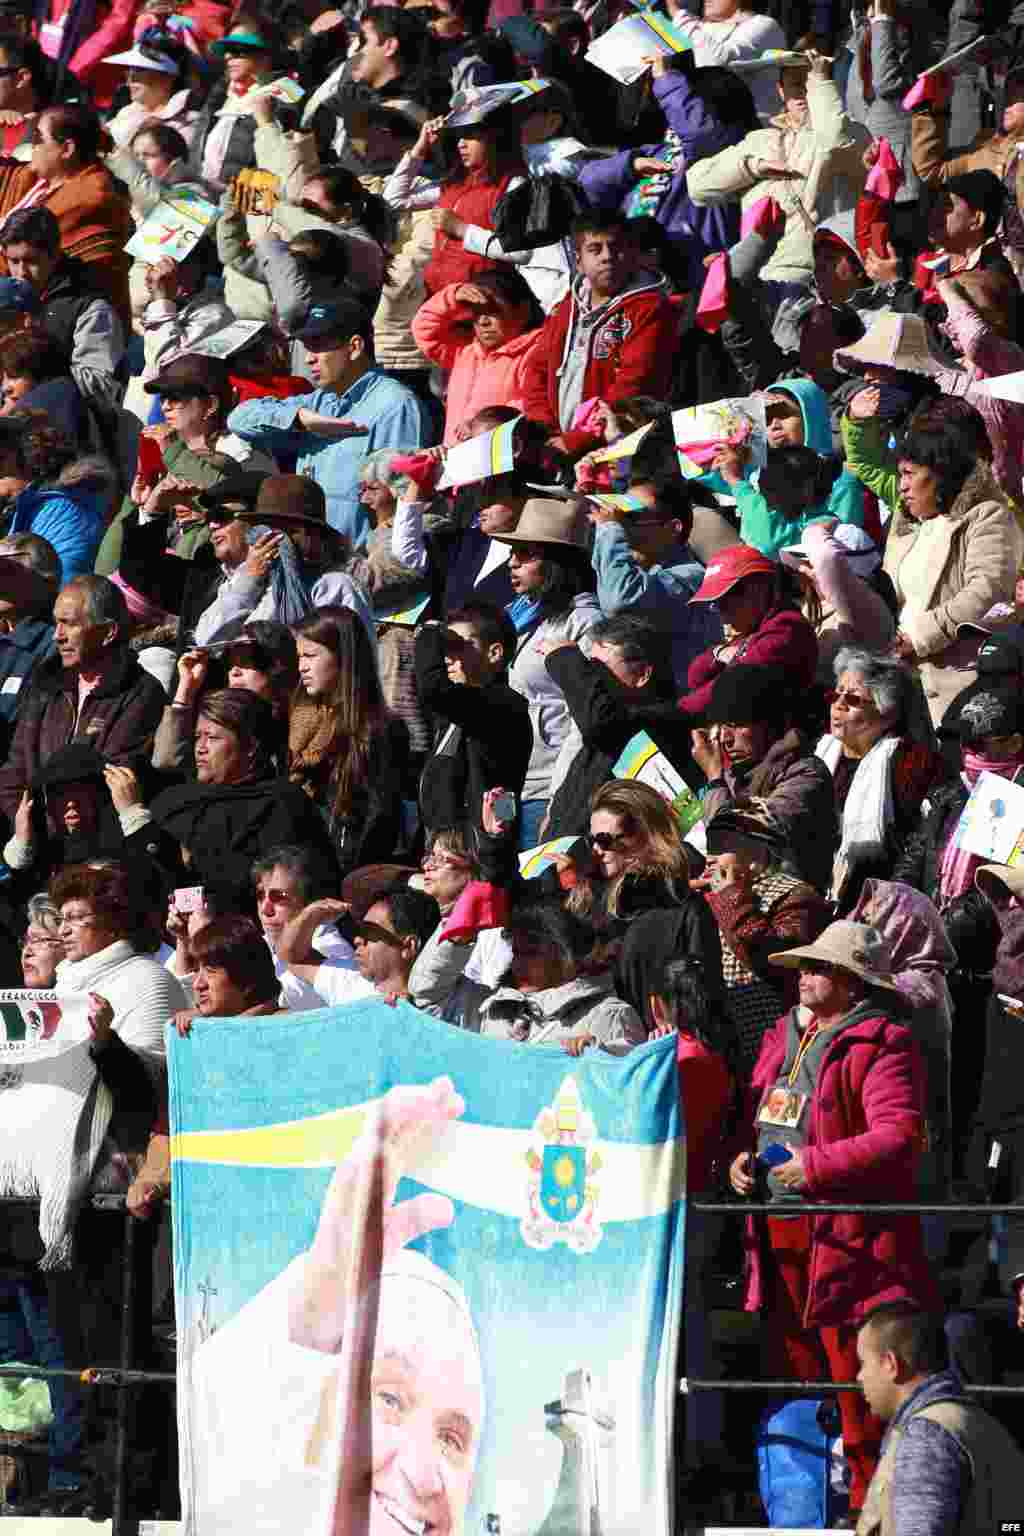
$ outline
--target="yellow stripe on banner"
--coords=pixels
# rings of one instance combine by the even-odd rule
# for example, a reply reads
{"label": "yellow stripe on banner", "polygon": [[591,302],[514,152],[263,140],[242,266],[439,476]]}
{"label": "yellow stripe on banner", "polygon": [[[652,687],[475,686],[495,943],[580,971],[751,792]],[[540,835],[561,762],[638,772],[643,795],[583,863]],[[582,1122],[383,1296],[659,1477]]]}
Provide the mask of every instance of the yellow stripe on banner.
{"label": "yellow stripe on banner", "polygon": [[515,423],[509,422],[494,430],[491,442],[491,473],[495,475],[507,472],[505,461],[507,456],[506,451],[510,444],[511,433]]}
{"label": "yellow stripe on banner", "polygon": [[666,24],[662,23],[650,13],[643,12],[642,19],[661,40],[668,44],[674,53],[680,51],[679,39]]}
{"label": "yellow stripe on banner", "polygon": [[[535,1138],[531,1131],[453,1122],[434,1138],[431,1146],[414,1158],[405,1171],[417,1181],[460,1202],[517,1219],[527,1214],[530,1173],[527,1157]],[[174,1159],[191,1163],[274,1168],[332,1167],[348,1154],[374,1102],[308,1119],[255,1129],[180,1133],[172,1138],[171,1151]],[[673,1143],[639,1144],[597,1141],[600,1164],[593,1177],[599,1191],[599,1218],[603,1221],[631,1221],[662,1215],[682,1196],[685,1185],[685,1139]]]}
{"label": "yellow stripe on banner", "polygon": [[171,1156],[184,1161],[240,1166],[311,1168],[335,1165],[346,1156],[361,1131],[371,1104],[343,1108],[317,1117],[251,1129],[179,1133],[171,1139]]}

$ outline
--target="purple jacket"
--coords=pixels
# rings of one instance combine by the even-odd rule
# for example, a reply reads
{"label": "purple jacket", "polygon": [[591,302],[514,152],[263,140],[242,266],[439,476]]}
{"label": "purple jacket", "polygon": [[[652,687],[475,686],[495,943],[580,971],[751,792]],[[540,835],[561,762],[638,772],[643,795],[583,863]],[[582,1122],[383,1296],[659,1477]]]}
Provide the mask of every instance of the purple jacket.
{"label": "purple jacket", "polygon": [[[923,1060],[909,1030],[880,1012],[843,1027],[826,1049],[811,1106],[808,1139],[802,1155],[808,1179],[802,1197],[827,1202],[913,1201],[916,1197],[915,1175],[924,1133]],[[927,1308],[938,1301],[922,1246],[919,1217],[834,1214],[814,1218],[805,1327],[852,1324],[876,1306],[889,1300],[910,1299]],[[749,1104],[751,1128],[765,1089],[776,1082],[785,1060],[787,1014],[765,1034],[751,1083]],[[746,1310],[759,1311],[765,1298],[760,1218],[751,1218],[747,1223],[748,1276]]]}
{"label": "purple jacket", "polygon": [[[682,141],[682,157],[671,184],[660,203],[656,217],[670,238],[683,249],[691,289],[700,292],[705,276],[703,260],[706,255],[727,249],[739,238],[740,210],[738,201],[716,206],[698,207],[688,197],[686,170],[690,164],[739,143],[745,134],[740,126],[721,123],[681,73],[669,72],[653,80],[653,90],[669,127]],[[580,185],[593,206],[605,209],[623,208],[637,181],[632,168],[633,156],[656,157],[662,145],[654,143],[586,163],[580,175]]]}

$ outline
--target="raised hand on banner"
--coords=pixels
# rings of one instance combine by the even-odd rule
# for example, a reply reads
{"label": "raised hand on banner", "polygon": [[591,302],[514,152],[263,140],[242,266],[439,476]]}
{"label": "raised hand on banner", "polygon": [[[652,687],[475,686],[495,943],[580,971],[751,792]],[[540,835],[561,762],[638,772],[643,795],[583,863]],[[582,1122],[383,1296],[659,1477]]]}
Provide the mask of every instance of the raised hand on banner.
{"label": "raised hand on banner", "polygon": [[367,1117],[361,1133],[334,1174],[323,1203],[317,1232],[289,1302],[289,1336],[292,1342],[329,1354],[340,1353],[346,1332],[387,1260],[408,1244],[431,1231],[452,1225],[455,1207],[447,1197],[428,1193],[395,1204],[398,1182],[450,1123],[462,1115],[466,1104],[446,1076],[424,1086],[395,1086]]}

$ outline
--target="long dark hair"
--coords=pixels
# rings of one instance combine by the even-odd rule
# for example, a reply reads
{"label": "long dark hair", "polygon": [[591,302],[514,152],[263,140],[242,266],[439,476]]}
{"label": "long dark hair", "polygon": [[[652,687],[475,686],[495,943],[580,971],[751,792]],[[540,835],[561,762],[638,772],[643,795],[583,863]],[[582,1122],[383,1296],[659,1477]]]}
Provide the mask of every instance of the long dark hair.
{"label": "long dark hair", "polygon": [[398,236],[398,222],[393,211],[382,197],[366,189],[352,172],[340,165],[322,166],[307,178],[313,181],[321,181],[335,209],[350,208],[355,222],[360,224],[386,251],[393,246]]}
{"label": "long dark hair", "polygon": [[[487,179],[493,182],[500,181],[504,176],[524,172],[524,165],[520,133],[520,125],[517,121],[513,126],[504,125],[489,127],[485,124],[474,129],[472,135],[483,140],[486,150],[485,170]],[[448,165],[442,184],[446,186],[456,184],[468,178],[470,173],[456,152],[457,138],[470,136],[451,129],[444,134],[442,142]]]}
{"label": "long dark hair", "polygon": [[[351,609],[337,607],[318,608],[293,629],[298,643],[304,639],[329,650],[338,663],[339,675],[333,693],[321,706],[331,714],[333,735],[330,752],[334,760],[330,781],[334,793],[330,809],[332,820],[352,815],[369,782],[371,752],[375,737],[385,730],[391,718],[382,693],[375,657],[363,623]],[[304,702],[308,697],[300,686],[295,695],[295,702]]]}

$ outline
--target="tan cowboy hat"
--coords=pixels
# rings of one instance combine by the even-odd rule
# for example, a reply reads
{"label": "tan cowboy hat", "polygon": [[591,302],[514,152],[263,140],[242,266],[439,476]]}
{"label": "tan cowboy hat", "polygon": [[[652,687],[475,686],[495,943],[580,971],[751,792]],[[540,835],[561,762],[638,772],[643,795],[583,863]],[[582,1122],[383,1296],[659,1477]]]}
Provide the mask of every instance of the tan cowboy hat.
{"label": "tan cowboy hat", "polygon": [[582,548],[587,548],[588,525],[585,513],[577,502],[538,498],[526,501],[514,531],[498,533],[491,536],[496,541],[509,544],[523,543],[536,544],[549,544]]}
{"label": "tan cowboy hat", "polygon": [[933,376],[948,368],[948,364],[933,349],[925,321],[918,315],[882,311],[862,338],[851,346],[835,351],[834,360],[838,368],[856,374],[871,365]]}
{"label": "tan cowboy hat", "polygon": [[891,949],[888,942],[877,929],[866,924],[842,920],[831,923],[811,945],[768,955],[769,962],[781,967],[797,969],[806,960],[818,961],[843,969],[876,986],[895,992],[900,991],[892,979]]}
{"label": "tan cowboy hat", "polygon": [[[996,864],[987,864],[979,867],[975,874],[975,885],[980,892],[991,899],[993,895],[1002,897],[1008,894],[1019,899],[1024,897],[1024,867],[1013,867]],[[992,887],[1002,887],[1003,889],[994,891]]]}

